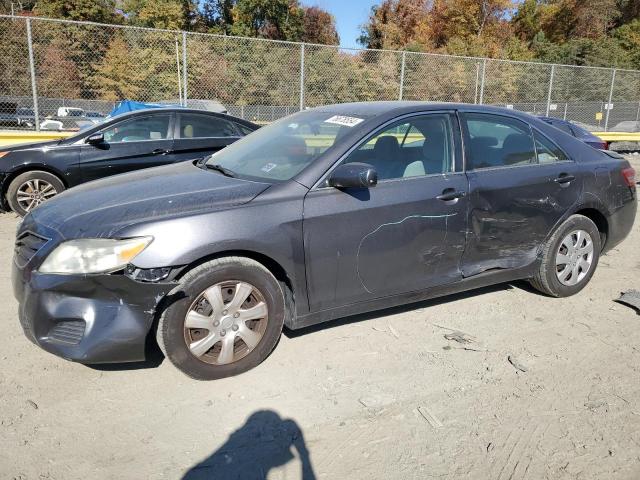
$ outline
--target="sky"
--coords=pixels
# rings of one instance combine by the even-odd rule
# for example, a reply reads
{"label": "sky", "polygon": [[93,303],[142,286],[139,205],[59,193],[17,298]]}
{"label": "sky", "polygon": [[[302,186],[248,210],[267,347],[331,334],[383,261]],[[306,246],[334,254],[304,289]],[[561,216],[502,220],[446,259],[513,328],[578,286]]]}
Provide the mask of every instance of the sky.
{"label": "sky", "polygon": [[361,33],[360,26],[366,22],[370,14],[372,5],[380,3],[380,0],[304,0],[300,2],[306,6],[318,6],[329,12],[335,17],[337,29],[340,39],[340,46],[348,48],[355,48],[362,47],[356,42]]}

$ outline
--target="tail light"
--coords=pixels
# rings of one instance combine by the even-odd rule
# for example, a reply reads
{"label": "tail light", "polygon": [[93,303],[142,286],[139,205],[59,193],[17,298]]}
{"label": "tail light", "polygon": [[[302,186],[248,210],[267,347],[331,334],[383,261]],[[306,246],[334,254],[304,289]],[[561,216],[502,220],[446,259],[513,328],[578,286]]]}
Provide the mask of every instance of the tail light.
{"label": "tail light", "polygon": [[599,149],[606,150],[608,150],[608,143],[606,142],[602,142],[600,145]]}
{"label": "tail light", "polygon": [[636,173],[634,169],[630,167],[622,170],[622,172],[621,172],[626,184],[630,187],[635,187],[636,183]]}

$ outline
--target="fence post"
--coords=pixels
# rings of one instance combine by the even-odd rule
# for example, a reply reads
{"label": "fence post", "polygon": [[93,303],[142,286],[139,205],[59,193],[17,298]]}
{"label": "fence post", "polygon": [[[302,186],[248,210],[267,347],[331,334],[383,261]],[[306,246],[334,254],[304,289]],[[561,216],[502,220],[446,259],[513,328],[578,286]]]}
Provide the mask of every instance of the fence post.
{"label": "fence post", "polygon": [[551,67],[548,92],[546,110],[546,115],[548,118],[550,111],[550,107],[552,95],[553,84],[555,68],[555,65],[552,65]]}
{"label": "fence post", "polygon": [[640,119],[640,100],[638,103],[638,107],[636,117],[636,124]]}
{"label": "fence post", "polygon": [[484,99],[485,79],[486,68],[487,58],[483,59],[482,72],[480,90],[479,104],[483,104]]}
{"label": "fence post", "polygon": [[399,96],[398,100],[400,101],[404,100],[403,99],[404,79],[405,75],[406,51],[403,51],[402,54],[400,77],[399,92]]}
{"label": "fence post", "polygon": [[612,71],[612,76],[610,90],[608,99],[608,103],[606,112],[605,121],[605,131],[608,131],[608,125],[609,121],[610,113],[612,109],[612,102],[614,86],[616,73],[615,67]]}
{"label": "fence post", "polygon": [[40,131],[40,126],[39,111],[35,70],[34,56],[33,51],[32,33],[31,26],[31,19],[27,17],[26,22],[27,36],[28,46],[29,64],[30,68],[31,82],[33,102],[33,106],[35,121],[35,127],[36,131]]}
{"label": "fence post", "polygon": [[183,91],[181,81],[180,60],[179,53],[179,49],[178,40],[177,36],[175,40],[176,60],[176,69],[178,85],[179,95],[179,101],[180,105],[184,105],[183,96]]}
{"label": "fence post", "polygon": [[300,111],[304,109],[305,101],[304,94],[305,72],[305,45],[303,42],[300,49],[300,78],[299,101],[299,109]]}
{"label": "fence post", "polygon": [[182,66],[183,70],[182,74],[183,76],[183,92],[184,106],[187,106],[187,96],[188,92],[187,85],[188,81],[187,58],[187,33],[183,31],[182,34],[182,54],[183,60],[182,58],[183,64]]}
{"label": "fence post", "polygon": [[478,95],[480,76],[480,65],[477,61],[476,64],[476,78],[475,85],[474,100],[474,104],[478,104]]}
{"label": "fence post", "polygon": [[568,104],[568,102],[565,102],[564,112],[563,119],[564,120],[566,120],[567,116]]}

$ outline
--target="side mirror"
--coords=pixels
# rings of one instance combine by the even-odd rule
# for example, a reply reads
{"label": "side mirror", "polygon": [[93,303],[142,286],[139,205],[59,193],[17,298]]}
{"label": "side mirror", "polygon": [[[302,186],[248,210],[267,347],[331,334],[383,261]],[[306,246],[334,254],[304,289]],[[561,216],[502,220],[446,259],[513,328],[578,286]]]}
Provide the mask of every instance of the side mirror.
{"label": "side mirror", "polygon": [[374,167],[365,163],[358,163],[354,162],[340,165],[334,170],[328,180],[328,185],[337,188],[367,188],[375,186],[378,180],[378,176]]}
{"label": "side mirror", "polygon": [[101,144],[104,143],[104,137],[103,133],[95,133],[85,138],[85,143],[93,145]]}

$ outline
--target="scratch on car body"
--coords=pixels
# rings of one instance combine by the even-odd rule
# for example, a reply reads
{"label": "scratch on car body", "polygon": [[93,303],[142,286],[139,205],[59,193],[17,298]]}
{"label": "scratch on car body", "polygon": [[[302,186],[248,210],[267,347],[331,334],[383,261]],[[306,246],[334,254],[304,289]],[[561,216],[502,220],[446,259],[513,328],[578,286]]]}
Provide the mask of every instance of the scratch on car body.
{"label": "scratch on car body", "polygon": [[371,294],[373,293],[365,284],[360,273],[359,263],[361,247],[366,239],[374,235],[385,227],[399,225],[410,219],[445,219],[445,235],[443,243],[445,243],[448,230],[448,218],[457,215],[457,213],[451,213],[453,214],[435,215],[410,215],[398,221],[385,223],[380,225],[362,238],[358,246],[356,257],[356,268],[359,281],[366,292]]}

